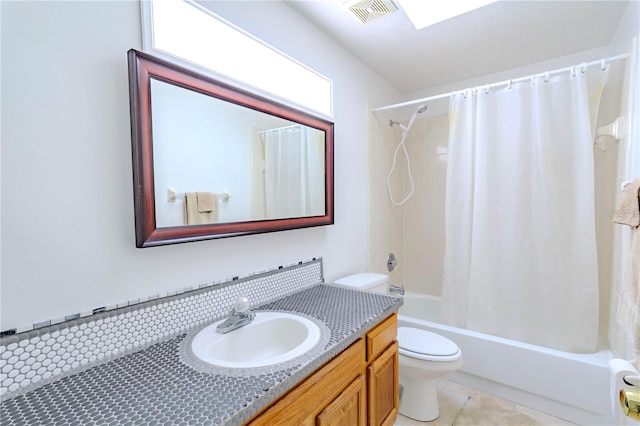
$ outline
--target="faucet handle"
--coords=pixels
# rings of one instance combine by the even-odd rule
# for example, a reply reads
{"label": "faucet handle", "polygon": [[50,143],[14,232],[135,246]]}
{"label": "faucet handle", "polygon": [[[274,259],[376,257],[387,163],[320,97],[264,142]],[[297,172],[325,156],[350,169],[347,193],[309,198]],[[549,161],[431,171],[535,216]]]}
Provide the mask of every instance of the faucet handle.
{"label": "faucet handle", "polygon": [[237,298],[232,309],[234,313],[241,314],[246,314],[250,309],[250,305],[249,301],[247,297],[242,296]]}

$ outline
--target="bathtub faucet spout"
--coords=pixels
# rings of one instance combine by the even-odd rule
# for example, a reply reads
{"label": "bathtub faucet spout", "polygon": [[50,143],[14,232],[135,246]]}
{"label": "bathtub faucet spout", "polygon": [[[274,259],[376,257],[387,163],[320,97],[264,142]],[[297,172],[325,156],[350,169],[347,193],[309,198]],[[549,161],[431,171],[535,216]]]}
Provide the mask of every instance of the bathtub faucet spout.
{"label": "bathtub faucet spout", "polygon": [[392,284],[390,285],[389,286],[389,290],[391,293],[395,293],[400,295],[404,295],[405,291],[404,287],[402,286],[397,286]]}

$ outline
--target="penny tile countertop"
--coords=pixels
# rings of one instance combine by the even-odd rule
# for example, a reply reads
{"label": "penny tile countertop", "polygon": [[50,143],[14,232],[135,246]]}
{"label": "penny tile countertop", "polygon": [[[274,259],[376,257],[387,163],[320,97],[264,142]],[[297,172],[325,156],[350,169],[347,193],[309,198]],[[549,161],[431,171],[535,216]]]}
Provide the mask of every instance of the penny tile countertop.
{"label": "penny tile countertop", "polygon": [[256,310],[283,311],[303,314],[322,322],[329,329],[329,337],[324,349],[317,356],[291,367],[254,376],[241,377],[197,371],[181,360],[180,348],[184,340],[204,327],[178,335],[147,348],[50,383],[3,402],[0,411],[3,426],[26,425],[82,425],[89,424],[134,425],[177,424],[240,425],[298,383],[302,379],[335,356],[401,306],[403,299],[380,294],[350,290],[327,284],[319,284],[258,307]]}

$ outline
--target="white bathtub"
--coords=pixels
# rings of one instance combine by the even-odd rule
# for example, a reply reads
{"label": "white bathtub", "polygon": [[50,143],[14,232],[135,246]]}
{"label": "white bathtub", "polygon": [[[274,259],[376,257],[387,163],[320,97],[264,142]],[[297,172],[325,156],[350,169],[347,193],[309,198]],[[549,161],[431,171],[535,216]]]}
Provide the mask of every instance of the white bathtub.
{"label": "white bathtub", "polygon": [[581,425],[617,425],[612,413],[610,393],[610,379],[608,365],[611,355],[609,351],[603,351],[593,354],[572,354],[449,326],[438,323],[440,299],[436,297],[407,292],[399,312],[399,326],[411,326],[431,331],[444,336],[455,342],[463,351],[463,366],[461,370],[448,376],[448,379]]}

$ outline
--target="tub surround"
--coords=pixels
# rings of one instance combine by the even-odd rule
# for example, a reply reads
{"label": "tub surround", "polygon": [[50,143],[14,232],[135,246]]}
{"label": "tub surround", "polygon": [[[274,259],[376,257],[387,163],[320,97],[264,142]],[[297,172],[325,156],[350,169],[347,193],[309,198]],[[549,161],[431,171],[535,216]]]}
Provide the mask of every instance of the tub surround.
{"label": "tub surround", "polygon": [[[138,421],[142,424],[183,423],[240,425],[294,386],[309,374],[335,356],[398,309],[402,303],[401,299],[383,295],[354,291],[316,282],[283,297],[263,303],[254,309],[302,313],[326,324],[330,334],[324,351],[317,356],[298,365],[255,376],[237,377],[199,372],[180,361],[180,346],[187,336],[200,330],[209,320],[187,330],[111,358],[106,362],[98,358],[75,369],[69,374],[60,374],[52,379],[30,384],[5,392],[0,410],[3,421],[6,426],[24,424],[53,424],[68,423],[127,424]],[[16,335],[2,338],[3,353],[10,352],[12,360],[2,356],[3,378],[16,378],[29,363],[39,362],[44,354],[24,356],[33,336]],[[292,266],[267,275],[272,281],[284,273],[286,281],[310,268],[321,273],[321,263],[315,263]],[[64,340],[50,339],[45,341],[59,347]],[[110,318],[123,313],[114,311]],[[72,325],[58,331],[70,330]],[[162,303],[155,303],[157,311]]]}

